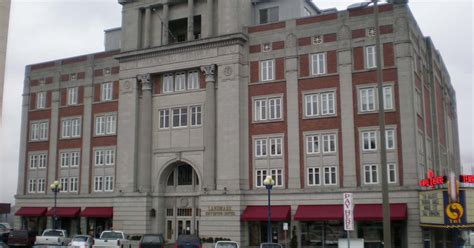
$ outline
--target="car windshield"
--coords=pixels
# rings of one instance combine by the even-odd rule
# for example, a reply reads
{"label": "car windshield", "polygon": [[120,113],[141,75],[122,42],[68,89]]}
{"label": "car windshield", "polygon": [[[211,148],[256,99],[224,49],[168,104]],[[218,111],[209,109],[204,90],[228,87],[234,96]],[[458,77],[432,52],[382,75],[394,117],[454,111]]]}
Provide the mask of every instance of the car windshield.
{"label": "car windshield", "polygon": [[279,244],[273,243],[263,243],[265,244],[261,244],[260,248],[281,248],[283,247]]}
{"label": "car windshield", "polygon": [[197,236],[193,235],[180,235],[178,238],[178,244],[185,244],[189,243],[194,244],[199,244],[200,242],[199,238]]}
{"label": "car windshield", "polygon": [[232,242],[219,242],[216,244],[216,248],[236,248],[239,246],[236,243]]}
{"label": "car windshield", "polygon": [[81,242],[87,242],[88,238],[87,236],[75,236],[72,240],[72,241]]}
{"label": "car windshield", "polygon": [[50,231],[45,231],[43,234],[43,236],[49,236],[62,237],[63,235],[64,234],[60,231],[56,230],[48,230]]}
{"label": "car windshield", "polygon": [[122,233],[116,232],[105,232],[101,235],[101,239],[121,239],[123,238]]}
{"label": "car windshield", "polygon": [[144,235],[142,242],[145,243],[162,243],[161,237],[156,235],[146,235],[145,237]]}

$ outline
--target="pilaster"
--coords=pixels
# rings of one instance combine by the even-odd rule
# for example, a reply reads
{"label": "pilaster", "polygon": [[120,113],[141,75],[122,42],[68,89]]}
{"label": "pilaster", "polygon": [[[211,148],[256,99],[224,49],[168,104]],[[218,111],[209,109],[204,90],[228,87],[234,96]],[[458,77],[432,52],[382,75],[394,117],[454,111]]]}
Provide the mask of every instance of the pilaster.
{"label": "pilaster", "polygon": [[202,66],[201,71],[205,74],[206,88],[206,97],[204,109],[204,145],[205,149],[204,154],[204,161],[203,170],[202,174],[204,175],[203,181],[203,187],[208,190],[212,190],[216,189],[216,68],[217,70],[215,63],[210,65]]}
{"label": "pilaster", "polygon": [[138,169],[138,190],[141,192],[147,192],[151,191],[151,174],[152,152],[152,129],[153,124],[152,117],[153,116],[152,109],[152,84],[150,78],[150,74],[143,74],[137,76],[138,85],[137,86],[141,88],[141,97],[139,100],[139,118],[138,139],[139,143],[138,154],[139,158]]}

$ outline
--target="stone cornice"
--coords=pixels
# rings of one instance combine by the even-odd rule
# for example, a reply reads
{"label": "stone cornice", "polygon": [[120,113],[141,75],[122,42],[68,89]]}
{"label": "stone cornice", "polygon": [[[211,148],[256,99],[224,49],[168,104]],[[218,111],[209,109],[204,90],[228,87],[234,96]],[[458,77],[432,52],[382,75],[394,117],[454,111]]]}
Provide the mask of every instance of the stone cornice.
{"label": "stone cornice", "polygon": [[148,49],[137,50],[126,52],[121,53],[113,57],[121,62],[125,62],[150,58],[160,56],[173,54],[182,53],[211,48],[228,46],[237,44],[242,45],[248,41],[247,35],[240,33],[226,35],[190,41],[171,44],[152,48]]}

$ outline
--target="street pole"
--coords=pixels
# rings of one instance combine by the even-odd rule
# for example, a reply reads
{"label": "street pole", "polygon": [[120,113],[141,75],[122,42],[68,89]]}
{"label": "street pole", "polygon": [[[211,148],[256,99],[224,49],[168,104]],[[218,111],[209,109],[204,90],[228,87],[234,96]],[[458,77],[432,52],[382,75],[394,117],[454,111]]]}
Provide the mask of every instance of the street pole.
{"label": "street pole", "polygon": [[53,218],[53,229],[56,229],[57,228],[56,224],[57,226],[57,192],[55,189],[54,194],[54,201]]}
{"label": "street pole", "polygon": [[384,248],[391,248],[391,232],[390,213],[389,198],[388,187],[387,168],[385,126],[384,92],[383,83],[381,53],[380,37],[379,33],[380,29],[379,27],[378,4],[378,0],[371,0],[374,4],[374,14],[376,46],[376,54],[377,76],[378,93],[379,117],[380,141],[380,160],[382,172],[382,191],[383,213],[383,226]]}
{"label": "street pole", "polygon": [[267,233],[267,241],[268,243],[272,243],[272,236],[271,217],[271,200],[270,198],[271,190],[275,182],[274,181],[272,177],[273,176],[268,175],[263,182],[268,192],[268,214]]}

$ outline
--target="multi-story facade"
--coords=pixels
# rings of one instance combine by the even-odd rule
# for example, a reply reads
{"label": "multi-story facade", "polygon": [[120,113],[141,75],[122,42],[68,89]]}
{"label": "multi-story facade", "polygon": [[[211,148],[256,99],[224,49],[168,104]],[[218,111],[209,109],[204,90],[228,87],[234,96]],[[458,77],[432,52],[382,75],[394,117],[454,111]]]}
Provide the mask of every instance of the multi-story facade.
{"label": "multi-story facade", "polygon": [[0,3],[0,124],[1,126],[2,118],[3,95],[3,90],[5,71],[7,43],[8,31],[10,11],[11,0],[2,0]]}
{"label": "multi-story facade", "polygon": [[[72,232],[95,233],[106,228],[122,229],[130,233],[160,232],[172,243],[180,233],[196,233],[205,238],[228,238],[239,241],[244,246],[255,246],[266,239],[267,198],[263,180],[269,174],[276,180],[272,194],[273,241],[284,242],[283,222],[290,223],[289,239],[294,228],[299,246],[317,246],[334,247],[338,239],[346,237],[342,224],[342,192],[354,192],[356,230],[350,236],[364,239],[367,244],[381,244],[381,169],[379,155],[378,108],[383,107],[386,113],[387,152],[393,240],[395,247],[422,247],[427,237],[434,242],[438,237],[423,235],[419,220],[418,180],[424,177],[429,167],[439,174],[460,170],[455,95],[441,57],[429,38],[424,38],[407,5],[380,5],[380,27],[374,29],[372,7],[355,10],[321,10],[309,1],[263,1],[189,0],[185,1],[123,1],[123,28],[108,31],[107,51],[27,66],[23,99],[20,172],[16,204],[17,224],[39,229],[51,225],[53,195],[47,186],[57,179],[64,189],[58,196],[60,225]],[[383,106],[377,103],[374,32],[380,32],[382,45],[384,96]],[[121,41],[112,40],[121,31]]]}

